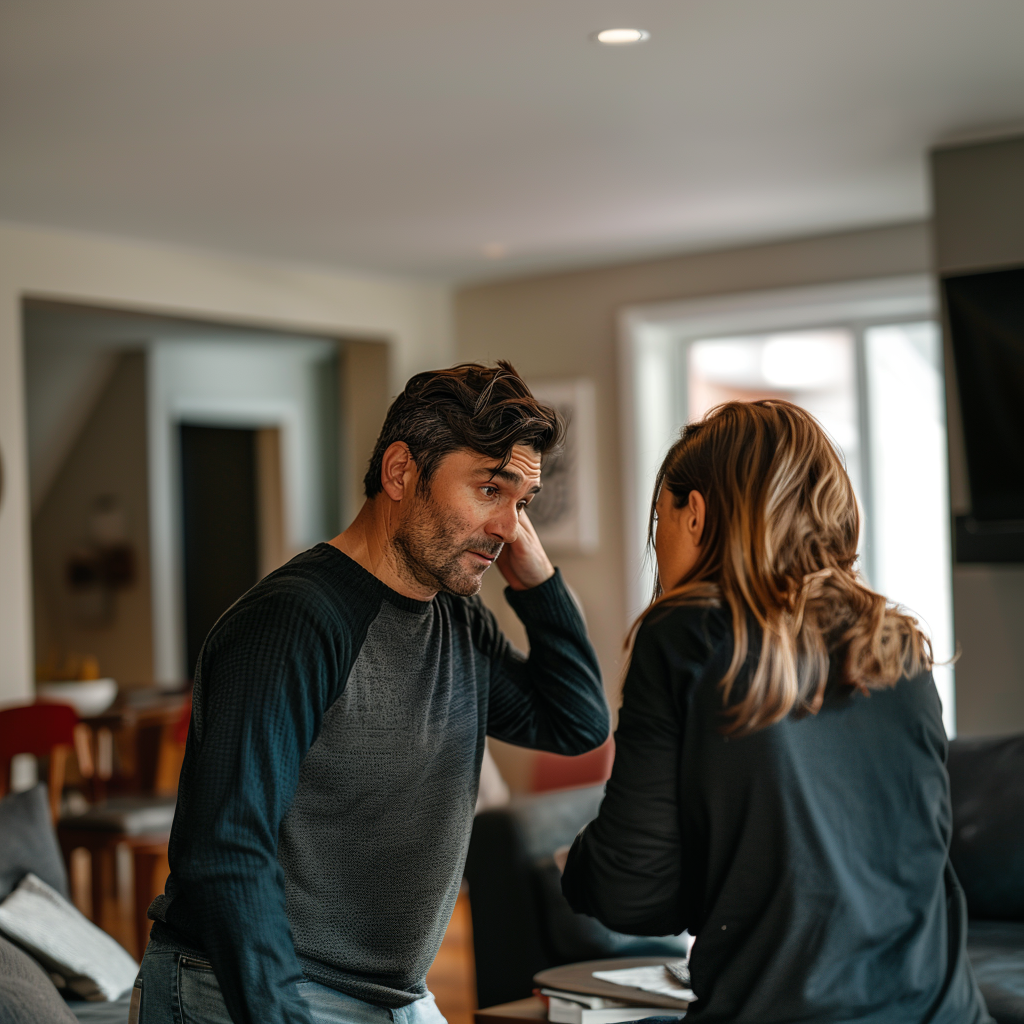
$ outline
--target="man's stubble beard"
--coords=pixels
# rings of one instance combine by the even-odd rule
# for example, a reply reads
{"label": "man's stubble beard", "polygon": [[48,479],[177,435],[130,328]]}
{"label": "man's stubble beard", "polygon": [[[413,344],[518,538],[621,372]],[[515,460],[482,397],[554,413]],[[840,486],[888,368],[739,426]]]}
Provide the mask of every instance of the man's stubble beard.
{"label": "man's stubble beard", "polygon": [[458,596],[474,596],[481,588],[485,567],[476,573],[466,568],[463,557],[469,549],[496,556],[503,545],[488,539],[475,540],[465,536],[465,527],[456,512],[438,505],[432,497],[421,495],[416,505],[396,532],[393,541],[404,566],[416,582],[425,587]]}

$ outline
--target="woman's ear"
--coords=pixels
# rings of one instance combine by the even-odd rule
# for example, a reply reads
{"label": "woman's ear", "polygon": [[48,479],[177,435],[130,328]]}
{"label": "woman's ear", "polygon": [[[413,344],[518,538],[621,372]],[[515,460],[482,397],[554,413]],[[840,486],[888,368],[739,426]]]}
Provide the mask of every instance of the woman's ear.
{"label": "woman's ear", "polygon": [[696,547],[700,544],[704,528],[706,513],[706,504],[703,496],[697,490],[690,490],[684,522],[685,527],[690,536],[692,542]]}

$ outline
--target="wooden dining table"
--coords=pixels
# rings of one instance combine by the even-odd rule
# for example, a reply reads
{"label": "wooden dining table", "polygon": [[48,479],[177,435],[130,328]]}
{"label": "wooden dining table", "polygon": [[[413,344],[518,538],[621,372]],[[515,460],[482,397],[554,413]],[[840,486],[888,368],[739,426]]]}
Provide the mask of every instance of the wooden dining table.
{"label": "wooden dining table", "polygon": [[102,799],[110,789],[122,793],[174,793],[180,765],[169,763],[167,736],[180,722],[190,697],[190,687],[171,692],[153,687],[121,688],[113,704],[101,714],[80,717],[91,733],[94,759],[94,799]]}

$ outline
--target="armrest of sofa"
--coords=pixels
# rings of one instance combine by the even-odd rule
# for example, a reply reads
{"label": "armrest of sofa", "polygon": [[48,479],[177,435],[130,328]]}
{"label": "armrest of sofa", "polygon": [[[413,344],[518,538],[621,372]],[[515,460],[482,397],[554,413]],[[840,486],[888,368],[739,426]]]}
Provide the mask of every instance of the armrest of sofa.
{"label": "armrest of sofa", "polygon": [[603,785],[519,797],[505,807],[482,813],[476,818],[466,868],[472,912],[479,1006],[484,1007],[529,996],[535,974],[546,968],[574,962],[624,956],[686,956],[686,944],[682,937],[634,937],[612,932],[595,919],[574,913],[562,895],[559,871],[551,856],[556,849],[571,842],[579,830],[596,816],[604,791]]}
{"label": "armrest of sofa", "polygon": [[534,876],[534,862],[550,856],[558,847],[570,843],[580,828],[595,817],[603,795],[603,785],[514,798],[507,806],[479,813],[475,820],[465,871],[469,886],[476,965],[478,1006],[485,1007],[529,996],[533,975],[551,965],[544,937],[545,924],[538,901]]}

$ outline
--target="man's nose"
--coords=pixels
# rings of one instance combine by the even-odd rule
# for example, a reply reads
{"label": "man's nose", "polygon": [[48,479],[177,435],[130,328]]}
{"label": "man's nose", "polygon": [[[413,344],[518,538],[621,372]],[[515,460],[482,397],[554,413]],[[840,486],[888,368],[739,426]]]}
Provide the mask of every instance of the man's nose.
{"label": "man's nose", "polygon": [[517,538],[519,529],[519,517],[515,506],[510,506],[494,516],[488,526],[488,532],[503,544],[513,544]]}

